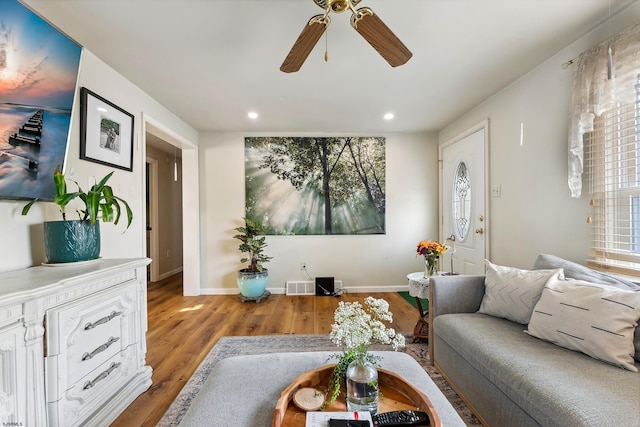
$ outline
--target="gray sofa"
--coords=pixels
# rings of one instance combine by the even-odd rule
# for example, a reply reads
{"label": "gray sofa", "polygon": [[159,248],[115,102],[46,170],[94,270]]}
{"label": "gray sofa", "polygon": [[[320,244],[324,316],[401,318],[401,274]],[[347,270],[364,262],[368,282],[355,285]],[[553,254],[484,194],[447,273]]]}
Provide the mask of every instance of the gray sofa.
{"label": "gray sofa", "polygon": [[[430,353],[432,362],[436,367],[485,425],[501,427],[516,426],[599,426],[640,427],[640,374],[595,359],[580,352],[569,350],[525,333],[526,325],[478,312],[485,292],[485,276],[446,276],[432,278],[430,284]],[[599,274],[571,263],[564,266],[566,275]],[[535,263],[537,267],[556,267],[559,265],[543,265],[547,260],[564,265],[564,260],[548,257]],[[636,356],[635,366],[640,367]]]}

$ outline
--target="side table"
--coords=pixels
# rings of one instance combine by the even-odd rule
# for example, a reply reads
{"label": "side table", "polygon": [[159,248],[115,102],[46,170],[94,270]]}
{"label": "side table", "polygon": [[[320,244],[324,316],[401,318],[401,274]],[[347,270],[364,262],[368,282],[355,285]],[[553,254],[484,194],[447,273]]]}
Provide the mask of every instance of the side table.
{"label": "side table", "polygon": [[424,278],[424,272],[415,272],[407,275],[409,291],[410,296],[414,297],[416,301],[419,314],[419,318],[414,328],[413,339],[412,341],[415,342],[420,339],[428,340],[429,336],[429,324],[428,313],[423,308],[420,299],[429,299],[429,278]]}

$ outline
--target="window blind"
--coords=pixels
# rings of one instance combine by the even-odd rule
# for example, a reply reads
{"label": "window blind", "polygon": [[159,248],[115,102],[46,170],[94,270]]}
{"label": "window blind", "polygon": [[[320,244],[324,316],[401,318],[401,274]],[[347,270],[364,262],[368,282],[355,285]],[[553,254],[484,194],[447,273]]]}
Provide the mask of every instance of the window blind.
{"label": "window blind", "polygon": [[635,75],[635,102],[615,106],[594,119],[593,130],[584,134],[584,185],[589,197],[589,211],[587,219],[591,226],[591,240],[590,263],[621,272],[640,272],[640,74]]}

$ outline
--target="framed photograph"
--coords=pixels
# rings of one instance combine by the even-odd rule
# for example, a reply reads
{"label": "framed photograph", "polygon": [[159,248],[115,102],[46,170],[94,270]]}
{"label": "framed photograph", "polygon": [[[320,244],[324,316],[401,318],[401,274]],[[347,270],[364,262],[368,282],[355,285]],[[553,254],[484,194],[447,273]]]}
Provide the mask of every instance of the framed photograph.
{"label": "framed photograph", "polygon": [[86,160],[125,170],[132,171],[133,162],[133,134],[134,116],[126,111],[86,88],[81,87],[81,118],[80,141],[80,158]]}

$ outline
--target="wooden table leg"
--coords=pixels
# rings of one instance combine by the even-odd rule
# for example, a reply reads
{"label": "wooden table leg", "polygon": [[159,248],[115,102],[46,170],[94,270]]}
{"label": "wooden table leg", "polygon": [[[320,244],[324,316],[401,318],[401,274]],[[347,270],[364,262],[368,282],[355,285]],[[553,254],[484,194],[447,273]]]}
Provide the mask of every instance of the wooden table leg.
{"label": "wooden table leg", "polygon": [[421,303],[420,298],[416,297],[415,298],[420,316],[414,328],[413,339],[414,344],[416,341],[421,339],[428,340],[429,336],[429,326],[428,313],[425,313],[422,307]]}

